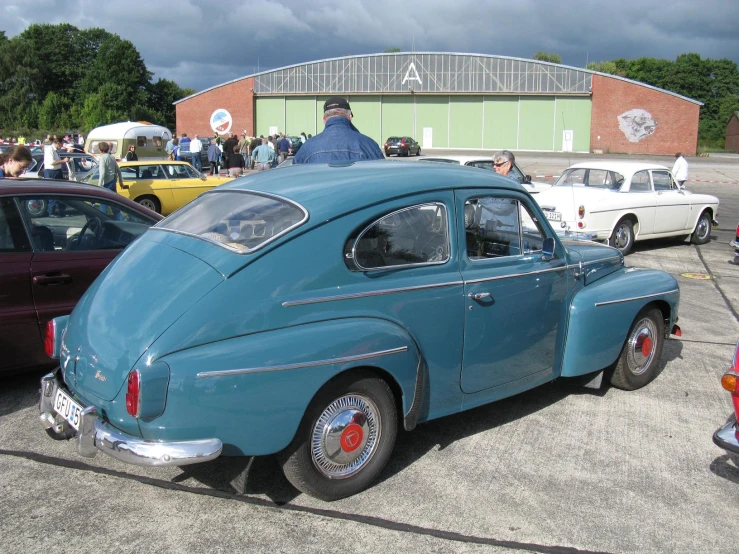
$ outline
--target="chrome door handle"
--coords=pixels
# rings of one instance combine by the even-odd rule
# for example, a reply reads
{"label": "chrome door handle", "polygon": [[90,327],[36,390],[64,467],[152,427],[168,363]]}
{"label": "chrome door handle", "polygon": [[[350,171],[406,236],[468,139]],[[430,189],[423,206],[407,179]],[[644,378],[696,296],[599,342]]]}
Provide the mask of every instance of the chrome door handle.
{"label": "chrome door handle", "polygon": [[482,299],[490,297],[492,295],[488,292],[483,292],[485,293],[469,293],[467,297],[473,300],[482,300]]}

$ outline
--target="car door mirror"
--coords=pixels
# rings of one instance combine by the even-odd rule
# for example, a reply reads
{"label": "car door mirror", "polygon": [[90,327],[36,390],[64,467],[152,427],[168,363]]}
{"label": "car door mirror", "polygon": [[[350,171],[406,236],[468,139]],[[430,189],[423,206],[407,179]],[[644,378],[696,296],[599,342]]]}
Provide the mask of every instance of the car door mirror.
{"label": "car door mirror", "polygon": [[548,237],[544,239],[542,249],[542,260],[547,261],[552,259],[554,255],[555,245],[555,241],[553,237]]}
{"label": "car door mirror", "polygon": [[523,179],[523,183],[526,184],[531,184],[532,180],[531,175],[524,175]]}

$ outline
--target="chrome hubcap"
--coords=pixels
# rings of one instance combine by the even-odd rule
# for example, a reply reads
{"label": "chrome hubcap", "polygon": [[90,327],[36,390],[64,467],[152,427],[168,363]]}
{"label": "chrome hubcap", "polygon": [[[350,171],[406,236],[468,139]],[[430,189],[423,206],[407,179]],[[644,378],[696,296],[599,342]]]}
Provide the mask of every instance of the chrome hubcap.
{"label": "chrome hubcap", "polygon": [[649,366],[653,360],[657,343],[656,332],[656,328],[653,321],[648,318],[644,318],[637,323],[629,338],[627,346],[627,359],[629,368],[633,374],[638,375],[642,374]]}
{"label": "chrome hubcap", "polygon": [[699,222],[698,227],[698,235],[701,240],[705,239],[708,234],[710,227],[707,217],[702,217]]}
{"label": "chrome hubcap", "polygon": [[615,246],[619,249],[623,249],[629,244],[630,240],[630,234],[627,227],[624,225],[620,225],[617,229],[615,235]]}
{"label": "chrome hubcap", "polygon": [[155,211],[155,206],[153,202],[150,200],[146,199],[139,202],[140,204],[141,205],[153,211]]}
{"label": "chrome hubcap", "polygon": [[334,400],[320,415],[313,429],[311,440],[311,454],[313,462],[319,471],[329,478],[338,479],[349,477],[361,470],[369,461],[375,453],[381,434],[381,422],[378,408],[368,397],[356,394],[349,394]]}

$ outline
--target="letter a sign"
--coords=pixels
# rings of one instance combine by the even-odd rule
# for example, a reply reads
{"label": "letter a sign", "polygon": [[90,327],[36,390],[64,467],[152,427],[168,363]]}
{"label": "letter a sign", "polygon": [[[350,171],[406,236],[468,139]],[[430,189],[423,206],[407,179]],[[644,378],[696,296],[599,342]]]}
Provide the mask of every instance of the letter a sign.
{"label": "letter a sign", "polygon": [[413,62],[412,61],[409,67],[401,84],[405,84],[406,82],[412,80],[416,80],[421,86],[422,82]]}

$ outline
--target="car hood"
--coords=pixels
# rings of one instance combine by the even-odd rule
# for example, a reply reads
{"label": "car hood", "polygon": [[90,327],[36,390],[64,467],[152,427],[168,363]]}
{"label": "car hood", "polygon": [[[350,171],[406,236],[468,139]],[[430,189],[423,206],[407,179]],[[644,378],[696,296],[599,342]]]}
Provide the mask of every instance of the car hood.
{"label": "car hood", "polygon": [[86,292],[70,316],[62,345],[62,363],[66,382],[84,396],[92,395],[103,400],[113,400],[126,381],[127,376],[155,340],[202,297],[223,281],[223,276],[210,265],[196,257],[160,242],[146,240],[148,233],[134,243],[113,261]]}
{"label": "car hood", "polygon": [[584,284],[587,285],[619,269],[624,266],[624,257],[617,249],[606,245],[574,237],[575,238],[564,238],[562,241],[569,254],[571,264],[581,266],[584,277]]}

